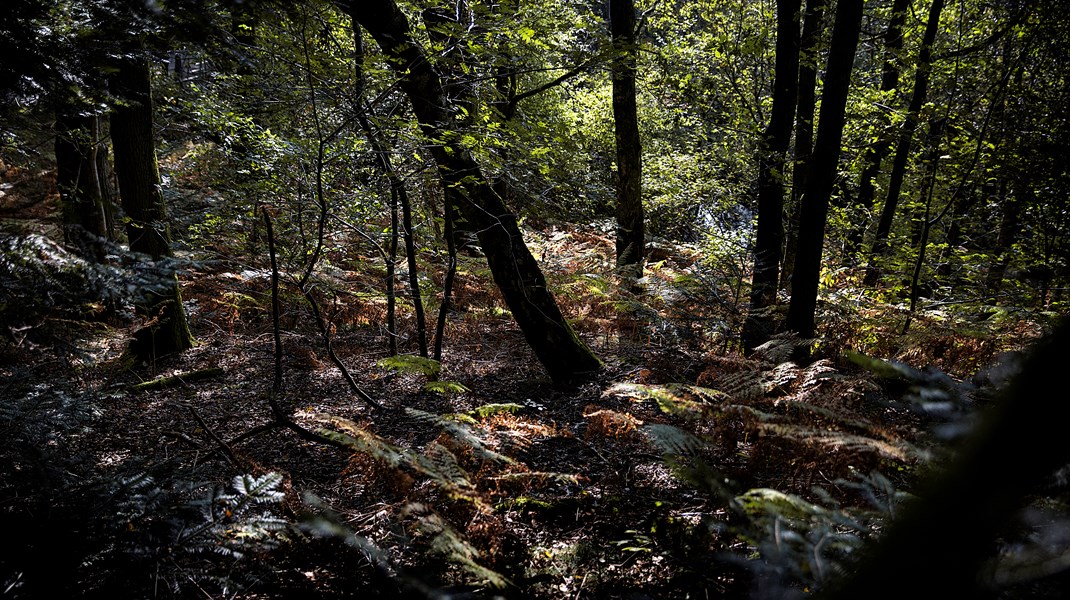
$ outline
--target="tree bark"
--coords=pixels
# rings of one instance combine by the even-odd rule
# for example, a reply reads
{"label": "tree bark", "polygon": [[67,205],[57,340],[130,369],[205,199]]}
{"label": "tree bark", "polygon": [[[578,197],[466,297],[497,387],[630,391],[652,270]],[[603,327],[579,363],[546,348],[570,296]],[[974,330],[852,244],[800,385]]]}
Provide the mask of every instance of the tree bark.
{"label": "tree bark", "polygon": [[915,74],[914,86],[906,117],[899,134],[891,172],[889,178],[888,194],[882,210],[875,234],[871,255],[871,265],[866,277],[866,284],[871,285],[876,283],[877,271],[872,263],[873,259],[884,253],[897,207],[911,151],[912,140],[917,127],[920,112],[926,100],[931,66],[932,47],[935,42],[944,0],[933,0],[929,13]]}
{"label": "tree bark", "polygon": [[790,142],[798,95],[799,49],[799,18],[800,0],[777,0],[777,34],[773,102],[770,119],[761,141],[758,153],[759,170],[757,183],[758,195],[757,227],[749,314],[743,330],[744,349],[748,352],[770,339],[776,322],[771,310],[776,304],[782,248],[784,240],[784,179],[786,171],[786,157]]}
{"label": "tree bark", "polygon": [[[360,9],[351,12],[382,48],[400,77],[399,85],[409,98],[422,131],[432,143],[430,149],[445,187],[455,187],[460,193],[459,210],[477,233],[495,281],[532,350],[555,381],[566,382],[589,377],[602,368],[601,362],[579,338],[564,318],[547,285],[539,266],[523,241],[515,216],[505,206],[484,177],[479,166],[450,127],[452,105],[444,95],[440,79],[411,35],[408,20],[393,0],[378,0],[362,3]],[[348,2],[339,2],[348,12],[352,7]]]}
{"label": "tree bark", "polygon": [[812,337],[815,329],[815,315],[826,222],[830,198],[833,190],[840,151],[851,74],[860,34],[864,0],[840,0],[838,3],[823,93],[817,138],[807,177],[807,187],[802,202],[798,248],[792,282],[792,294],[786,325],[788,329],[804,337]]}
{"label": "tree bark", "polygon": [[636,84],[637,60],[635,7],[633,0],[610,0],[610,25],[614,56],[611,67],[612,77],[612,104],[614,115],[617,171],[616,186],[616,266],[621,275],[633,281],[642,277],[645,248],[645,228],[641,192],[641,148],[636,101]]}
{"label": "tree bark", "polygon": [[818,69],[818,57],[827,0],[809,0],[806,5],[800,46],[798,90],[791,195],[787,211],[789,215],[785,230],[784,254],[781,261],[780,288],[788,291],[793,271],[798,239],[798,224],[802,198],[806,183],[806,174],[812,152],[814,115],[816,103],[816,85]]}
{"label": "tree bark", "polygon": [[[123,210],[127,219],[126,230],[131,250],[149,255],[154,261],[172,256],[165,203],[163,198],[154,143],[149,65],[145,59],[134,59],[121,62],[113,81],[115,95],[122,100],[111,114],[111,135],[114,149],[116,172]],[[170,273],[165,275],[164,290],[155,293],[147,312],[156,319],[154,323],[136,333],[130,350],[137,359],[151,361],[158,357],[189,349],[193,343],[182,302],[177,277]]]}
{"label": "tree bark", "polygon": [[[885,112],[880,112],[878,118],[878,130],[877,140],[867,148],[863,156],[863,165],[859,183],[857,203],[861,216],[851,232],[848,240],[850,253],[858,250],[863,239],[868,215],[872,210],[876,188],[874,182],[880,171],[881,165],[890,150],[892,139],[886,131],[889,119]],[[895,0],[891,9],[891,14],[884,40],[884,61],[880,89],[883,94],[890,94],[898,88],[903,40],[903,28],[912,0]]]}
{"label": "tree bark", "polygon": [[106,182],[101,172],[101,135],[100,116],[94,115],[58,114],[56,121],[55,151],[57,166],[57,186],[60,193],[65,239],[86,257],[98,261],[104,258],[103,246],[99,241],[109,238],[108,217],[105,194]]}

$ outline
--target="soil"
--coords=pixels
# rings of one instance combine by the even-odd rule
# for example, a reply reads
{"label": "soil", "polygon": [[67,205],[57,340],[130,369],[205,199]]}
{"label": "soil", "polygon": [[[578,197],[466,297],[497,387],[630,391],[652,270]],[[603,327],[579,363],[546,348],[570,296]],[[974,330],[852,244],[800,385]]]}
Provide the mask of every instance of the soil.
{"label": "soil", "polygon": [[[263,247],[244,253],[218,239],[211,248],[184,243],[191,262],[180,281],[197,346],[184,354],[132,366],[122,354],[139,321],[105,311],[93,318],[47,315],[30,330],[0,344],[0,396],[7,398],[2,512],[11,529],[0,575],[8,597],[155,596],[253,598],[311,597],[640,598],[789,597],[803,592],[788,568],[763,554],[730,499],[750,489],[769,488],[820,502],[818,486],[844,507],[869,508],[853,480],[879,469],[900,487],[912,481],[918,461],[901,449],[918,441],[922,425],[914,414],[887,402],[893,390],[846,360],[834,358],[798,364],[726,353],[716,323],[736,317],[693,299],[660,304],[656,319],[614,307],[625,292],[583,274],[611,265],[612,240],[597,231],[562,225],[527,232],[567,313],[606,365],[604,372],[579,386],[555,386],[548,380],[494,292],[479,256],[462,257],[455,307],[446,330],[440,382],[455,383],[430,392],[426,374],[389,368],[380,273],[354,240],[338,238],[318,279],[319,298],[329,319],[331,347],[362,391],[383,406],[376,409],[355,393],[329,355],[307,307],[283,277],[280,386],[275,390],[269,263]],[[55,198],[46,173],[5,169],[1,214],[21,232],[55,233]],[[872,444],[847,445],[775,435],[753,416],[757,410],[800,426],[868,436]],[[228,504],[235,477],[272,475],[282,496],[251,507]],[[695,267],[696,253],[683,246],[667,249],[651,286]],[[703,441],[668,458],[657,427],[667,424]],[[402,353],[415,349],[410,304],[400,303]],[[423,254],[432,296],[441,282],[440,257]],[[179,378],[142,392],[135,385],[163,377]],[[209,201],[184,191],[191,212]],[[286,525],[256,533],[244,526],[265,528],[270,516]],[[219,368],[196,381],[181,378]],[[650,390],[672,391],[661,402]]]}

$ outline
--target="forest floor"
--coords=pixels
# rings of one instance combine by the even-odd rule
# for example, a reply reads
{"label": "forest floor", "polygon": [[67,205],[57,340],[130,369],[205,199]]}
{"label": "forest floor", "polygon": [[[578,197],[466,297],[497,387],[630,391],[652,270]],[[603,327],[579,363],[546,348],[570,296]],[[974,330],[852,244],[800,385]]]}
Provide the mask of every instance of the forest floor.
{"label": "forest floor", "polygon": [[[551,385],[495,292],[481,257],[463,256],[436,386],[425,372],[387,361],[381,264],[361,253],[359,240],[335,237],[318,282],[335,352],[361,389],[384,407],[376,410],[354,393],[328,355],[301,296],[284,286],[281,316],[283,385],[273,393],[274,360],[269,263],[262,245],[250,254],[241,239],[190,240],[188,228],[176,228],[190,265],[180,279],[197,345],[189,352],[134,366],[120,359],[136,319],[47,320],[37,324],[67,340],[53,345],[15,331],[0,347],[0,389],[5,466],[0,481],[8,554],[0,562],[4,596],[32,598],[59,592],[68,597],[142,595],[227,598],[348,597],[664,598],[791,597],[836,575],[833,563],[869,531],[914,481],[933,440],[925,419],[898,402],[911,382],[878,376],[845,358],[852,341],[867,336],[878,356],[938,366],[955,377],[932,375],[933,384],[982,398],[965,380],[1004,351],[1019,349],[1040,330],[1026,321],[1006,325],[1004,331],[962,334],[938,319],[919,318],[912,338],[847,323],[811,361],[792,363],[783,343],[744,359],[722,333],[736,326],[730,282],[703,281],[696,249],[667,244],[653,262],[645,295],[620,290],[609,275],[612,239],[594,228],[561,225],[526,230],[566,313],[606,365],[605,372],[580,386]],[[56,233],[55,196],[47,173],[5,168],[0,209],[6,231]],[[171,195],[179,217],[208,213],[210,193],[179,189]],[[421,256],[430,308],[437,309],[441,258],[430,251]],[[402,301],[401,352],[415,352],[411,302]],[[324,438],[303,437],[276,420],[272,403],[293,423]],[[145,391],[136,384],[190,373]]]}

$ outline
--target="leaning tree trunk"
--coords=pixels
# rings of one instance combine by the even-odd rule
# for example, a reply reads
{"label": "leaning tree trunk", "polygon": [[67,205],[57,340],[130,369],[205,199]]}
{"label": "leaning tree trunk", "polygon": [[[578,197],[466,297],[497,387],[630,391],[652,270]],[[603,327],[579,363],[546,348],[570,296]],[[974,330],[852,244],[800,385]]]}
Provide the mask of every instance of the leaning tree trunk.
{"label": "leaning tree trunk", "polygon": [[[116,172],[123,210],[127,221],[126,230],[131,250],[149,255],[154,261],[172,256],[166,213],[154,144],[149,64],[144,60],[128,60],[121,63],[113,81],[115,94],[123,102],[114,108],[111,117],[111,135],[114,149]],[[148,313],[155,318],[154,323],[136,333],[130,350],[135,359],[152,361],[157,357],[189,349],[193,343],[183,307],[177,277],[169,270],[162,278],[159,288],[152,293]]]}
{"label": "leaning tree trunk", "polygon": [[798,21],[801,0],[777,0],[776,69],[774,79],[773,102],[770,119],[761,141],[758,153],[758,212],[753,274],[749,314],[743,330],[743,344],[748,352],[767,341],[773,332],[775,321],[772,311],[776,304],[784,231],[783,219],[786,155],[790,142],[798,95],[799,47]]}
{"label": "leaning tree trunk", "polygon": [[873,262],[876,257],[884,253],[897,207],[911,152],[912,143],[921,110],[926,101],[932,58],[932,50],[937,33],[944,0],[933,0],[929,13],[915,74],[914,86],[906,117],[899,134],[889,182],[887,197],[881,212],[871,251],[871,263],[865,281],[868,286],[876,283],[878,273]]}
{"label": "leaning tree trunk", "polygon": [[645,243],[644,215],[641,197],[641,148],[636,101],[636,62],[637,58],[635,9],[633,0],[610,0],[610,25],[614,54],[612,65],[612,105],[614,114],[617,169],[616,202],[616,266],[621,275],[633,281],[642,277]]}
{"label": "leaning tree trunk", "polygon": [[788,329],[806,337],[814,335],[817,294],[829,202],[834,186],[841,145],[851,73],[859,39],[864,0],[840,0],[838,3],[821,106],[818,131],[802,204],[798,246],[792,283],[792,293],[786,325]]}
{"label": "leaning tree trunk", "polygon": [[[912,0],[895,0],[891,9],[892,13],[885,35],[884,47],[885,59],[882,71],[880,90],[885,95],[893,94],[898,87],[900,57],[903,46],[903,28]],[[888,126],[889,117],[883,112],[879,114],[878,126],[879,130],[876,141],[867,148],[863,156],[863,167],[859,182],[857,205],[863,215],[868,215],[872,210],[876,188],[874,182],[880,171],[881,165],[890,150],[892,140],[885,130]],[[862,217],[855,223],[849,237],[850,251],[854,252],[858,250],[864,237],[866,218]]]}
{"label": "leaning tree trunk", "polygon": [[515,217],[506,207],[483,176],[479,166],[450,126],[452,105],[443,92],[441,81],[410,33],[408,20],[393,0],[377,0],[362,3],[359,10],[352,11],[349,3],[339,2],[376,40],[401,78],[399,84],[411,101],[415,115],[425,135],[434,142],[430,149],[445,187],[455,187],[461,194],[460,211],[477,234],[496,283],[531,348],[555,381],[569,381],[587,377],[601,369],[601,362],[579,338],[563,316],[547,285],[539,266],[524,242]]}

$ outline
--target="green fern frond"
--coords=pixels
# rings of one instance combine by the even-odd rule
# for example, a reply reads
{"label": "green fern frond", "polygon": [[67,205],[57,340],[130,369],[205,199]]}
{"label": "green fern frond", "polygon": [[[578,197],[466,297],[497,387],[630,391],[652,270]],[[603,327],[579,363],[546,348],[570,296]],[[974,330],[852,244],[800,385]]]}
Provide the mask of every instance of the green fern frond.
{"label": "green fern frond", "polygon": [[776,335],[768,341],[755,349],[751,356],[752,359],[757,360],[764,361],[775,364],[780,364],[788,361],[798,347],[809,346],[813,340],[800,338],[795,332],[784,332]]}
{"label": "green fern frond", "polygon": [[[432,444],[424,454],[392,444],[367,431],[350,421],[335,417],[327,420],[347,433],[321,428],[320,434],[339,442],[355,451],[362,453],[393,468],[407,468],[428,478],[451,498],[473,502],[478,505],[482,505],[482,500],[476,495],[474,485],[457,462],[455,456],[445,447],[436,443]],[[458,430],[469,431],[459,423],[420,411],[414,411],[426,419],[436,417],[435,422],[453,423]],[[484,453],[492,453],[488,449]]]}
{"label": "green fern frond", "polygon": [[707,444],[701,439],[672,425],[662,424],[646,424],[642,428],[656,448],[666,455],[671,456],[685,456],[693,454],[704,448]]}
{"label": "green fern frond", "polygon": [[918,456],[918,450],[906,443],[880,440],[865,436],[824,429],[779,423],[764,423],[759,426],[763,433],[772,434],[781,437],[807,443],[820,444],[833,448],[864,452],[876,452],[882,456],[904,462]]}
{"label": "green fern frond", "polygon": [[506,464],[514,464],[515,460],[491,449],[484,440],[474,432],[470,426],[456,419],[410,408],[405,408],[406,414],[423,421],[436,425],[441,428],[459,442],[473,449],[476,455],[484,459]]}
{"label": "green fern frond", "polygon": [[523,410],[524,406],[514,403],[492,403],[483,405],[469,411],[467,414],[475,418],[484,419],[495,414],[508,413],[515,414]]}
{"label": "green fern frond", "polygon": [[543,481],[548,481],[572,484],[580,484],[579,476],[572,474],[553,472],[518,472],[503,474],[488,478],[493,481],[509,481],[529,479],[535,479]]}
{"label": "green fern frond", "polygon": [[278,490],[284,479],[280,473],[270,472],[259,477],[255,477],[248,474],[236,476],[232,484],[235,490],[254,504],[282,502],[285,494]]}
{"label": "green fern frond", "polygon": [[461,394],[470,391],[466,386],[457,382],[447,381],[428,381],[423,386],[423,390],[444,395]]}
{"label": "green fern frond", "polygon": [[421,374],[430,379],[436,379],[441,371],[441,363],[435,360],[413,355],[395,355],[383,359],[377,362],[380,367],[402,373],[412,373]]}
{"label": "green fern frond", "polygon": [[500,589],[513,585],[509,579],[497,572],[482,565],[478,561],[481,557],[479,551],[473,546],[446,520],[423,504],[414,503],[407,506],[403,512],[405,516],[414,518],[417,530],[429,538],[429,544],[432,551],[460,567],[491,587]]}
{"label": "green fern frond", "polygon": [[917,379],[920,375],[917,370],[901,362],[874,358],[852,350],[845,351],[845,357],[852,362],[868,370],[881,377],[888,379],[903,379],[910,380]]}
{"label": "green fern frond", "polygon": [[445,447],[437,442],[432,442],[426,451],[426,455],[430,462],[429,471],[433,470],[437,476],[450,485],[459,488],[468,488],[473,487],[468,474],[457,462],[456,456]]}
{"label": "green fern frond", "polygon": [[617,383],[606,390],[603,395],[627,398],[634,400],[653,400],[663,412],[676,416],[695,418],[708,414],[710,406],[722,403],[728,399],[727,394],[717,390],[692,385],[678,384],[656,385]]}

